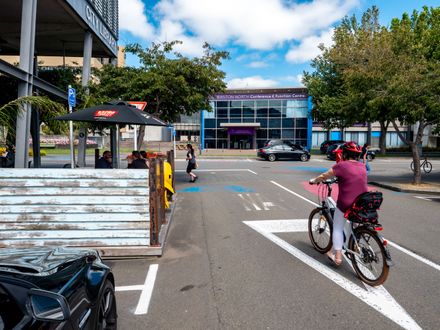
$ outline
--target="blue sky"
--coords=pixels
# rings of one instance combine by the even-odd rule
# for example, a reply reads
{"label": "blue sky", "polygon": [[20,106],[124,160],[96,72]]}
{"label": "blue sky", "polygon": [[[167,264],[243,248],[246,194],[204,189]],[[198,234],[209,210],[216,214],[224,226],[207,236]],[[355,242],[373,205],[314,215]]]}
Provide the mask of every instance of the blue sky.
{"label": "blue sky", "polygon": [[[226,72],[226,81],[229,88],[255,88],[296,87],[301,85],[300,81],[304,70],[310,71],[310,60],[318,54],[317,46],[321,43],[331,45],[332,28],[337,25],[344,16],[361,15],[365,10],[374,5],[380,8],[380,19],[382,24],[389,25],[392,18],[399,17],[405,12],[411,12],[415,9],[419,10],[424,6],[440,6],[440,0],[308,0],[144,0],[120,0],[120,45],[135,42],[147,47],[153,42],[177,40],[184,41],[178,50],[183,54],[190,57],[201,55],[202,44],[206,41],[219,50],[227,50],[231,58],[224,63],[221,69]],[[127,65],[139,65],[135,57],[127,55]]]}

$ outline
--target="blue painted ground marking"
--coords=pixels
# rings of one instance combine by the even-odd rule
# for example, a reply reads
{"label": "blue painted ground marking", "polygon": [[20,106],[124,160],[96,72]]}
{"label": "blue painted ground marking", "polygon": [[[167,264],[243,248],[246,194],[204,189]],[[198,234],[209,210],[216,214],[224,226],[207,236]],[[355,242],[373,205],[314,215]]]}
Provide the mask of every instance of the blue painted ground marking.
{"label": "blue painted ground marking", "polygon": [[245,193],[254,192],[254,190],[252,189],[241,186],[233,185],[230,185],[226,186],[194,186],[185,188],[178,190],[177,191],[177,192],[186,193],[198,193],[217,192],[224,192]]}
{"label": "blue painted ground marking", "polygon": [[225,186],[224,188],[225,190],[237,193],[247,193],[254,192],[254,190],[249,188],[244,187],[235,185],[231,185],[229,186]]}
{"label": "blue painted ground marking", "polygon": [[321,167],[316,167],[298,166],[291,166],[287,168],[291,170],[307,171],[310,172],[316,172],[320,173],[328,171],[329,168]]}

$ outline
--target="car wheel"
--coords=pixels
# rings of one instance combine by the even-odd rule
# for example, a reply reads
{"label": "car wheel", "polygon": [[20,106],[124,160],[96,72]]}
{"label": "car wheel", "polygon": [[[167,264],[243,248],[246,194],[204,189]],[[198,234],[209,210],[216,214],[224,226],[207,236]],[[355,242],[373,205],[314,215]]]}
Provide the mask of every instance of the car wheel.
{"label": "car wheel", "polygon": [[368,161],[372,161],[373,159],[372,155],[368,155],[368,153],[366,157]]}
{"label": "car wheel", "polygon": [[114,287],[110,280],[107,279],[104,285],[99,301],[97,322],[96,329],[100,329],[117,330],[117,314],[115,292]]}
{"label": "car wheel", "polygon": [[269,156],[268,154],[268,159],[271,163],[272,162],[276,160],[276,156],[274,154],[270,154]]}
{"label": "car wheel", "polygon": [[308,157],[307,154],[301,154],[300,159],[302,162],[308,161]]}

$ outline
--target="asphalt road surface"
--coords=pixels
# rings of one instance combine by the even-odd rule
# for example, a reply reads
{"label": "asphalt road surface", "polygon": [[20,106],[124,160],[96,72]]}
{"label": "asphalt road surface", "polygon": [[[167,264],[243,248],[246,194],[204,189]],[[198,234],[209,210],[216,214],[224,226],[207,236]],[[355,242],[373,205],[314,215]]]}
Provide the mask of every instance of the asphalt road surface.
{"label": "asphalt road surface", "polygon": [[[119,329],[378,329],[439,329],[440,295],[440,196],[397,193],[381,189],[384,194],[384,202],[380,211],[380,221],[384,226],[383,234],[390,242],[390,252],[395,263],[384,286],[372,288],[362,284],[346,261],[341,267],[335,267],[312,248],[304,223],[318,198],[314,190],[307,185],[307,180],[330,167],[333,163],[317,157],[306,163],[286,161],[271,163],[254,159],[240,159],[200,160],[197,172],[200,179],[195,183],[189,183],[184,171],[185,162],[177,161],[177,197],[174,216],[163,257],[134,260],[110,261],[116,275]],[[409,159],[384,160],[380,159],[372,162],[372,178],[395,180],[409,175]],[[440,161],[433,161],[433,175],[440,173]]]}

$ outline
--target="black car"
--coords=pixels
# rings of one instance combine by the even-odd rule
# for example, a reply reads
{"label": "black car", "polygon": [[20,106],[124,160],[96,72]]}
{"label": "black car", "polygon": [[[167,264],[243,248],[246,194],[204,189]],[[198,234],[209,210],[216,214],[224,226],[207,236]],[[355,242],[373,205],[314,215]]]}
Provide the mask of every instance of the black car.
{"label": "black car", "polygon": [[[327,152],[327,159],[335,161],[336,159],[336,151],[344,144],[342,143],[340,144],[334,144],[328,147]],[[375,151],[372,150],[368,150],[367,153],[367,160],[369,161],[371,161],[376,158]]]}
{"label": "black car", "polygon": [[330,146],[334,144],[342,144],[346,142],[342,140],[325,140],[320,146],[320,150],[321,154],[327,154],[328,148]]}
{"label": "black car", "polygon": [[278,145],[267,146],[269,147],[260,148],[257,153],[257,157],[263,158],[267,160],[272,161],[283,159],[291,159],[295,160],[308,161],[310,158],[310,153],[306,150],[289,145],[285,144],[276,144]]}
{"label": "black car", "polygon": [[0,329],[117,329],[117,316],[114,283],[114,278],[110,268],[103,264],[98,253],[94,250],[82,249],[49,248],[34,249],[0,249]]}
{"label": "black car", "polygon": [[294,147],[298,149],[307,150],[307,148],[306,147],[299,144],[293,142],[289,140],[276,139],[272,139],[270,140],[266,140],[264,144],[264,147],[268,147],[274,145],[279,145],[286,144],[290,146]]}

